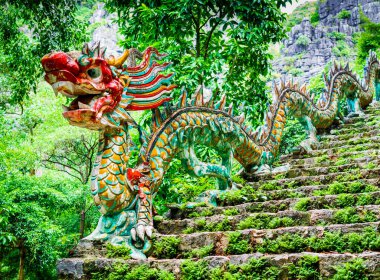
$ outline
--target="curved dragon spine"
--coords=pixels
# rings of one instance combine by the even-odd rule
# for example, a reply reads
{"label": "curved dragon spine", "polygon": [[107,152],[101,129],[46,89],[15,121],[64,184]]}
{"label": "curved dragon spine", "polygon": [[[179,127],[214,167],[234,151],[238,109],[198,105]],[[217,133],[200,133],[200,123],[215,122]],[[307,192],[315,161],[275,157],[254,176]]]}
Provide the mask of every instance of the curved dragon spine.
{"label": "curved dragon spine", "polygon": [[[178,154],[182,157],[191,161],[188,166],[197,176],[210,175],[228,180],[229,174],[228,168],[199,162],[191,151],[193,144],[204,144],[227,153],[230,148],[234,157],[247,169],[267,162],[269,158],[273,158],[278,152],[284,127],[289,114],[305,119],[309,126],[313,128],[327,128],[331,126],[339,110],[338,101],[345,97],[350,102],[355,105],[350,108],[357,111],[369,105],[372,101],[375,90],[375,81],[380,67],[375,53],[371,52],[365,68],[365,76],[363,82],[347,67],[342,67],[335,63],[326,82],[327,89],[315,104],[305,86],[299,87],[291,82],[286,83],[282,81],[280,87],[275,85],[273,97],[273,103],[269,108],[265,118],[265,124],[258,128],[255,132],[251,132],[251,128],[243,124],[244,116],[233,117],[230,110],[224,112],[225,102],[225,96],[221,100],[221,104],[208,106],[204,104],[202,95],[199,90],[191,103],[195,106],[189,106],[186,101],[186,94],[182,95],[178,108],[165,120],[160,122],[147,147],[146,153],[142,157],[144,161],[148,161],[151,168],[150,177],[156,190],[167,169],[172,158]],[[185,151],[190,149],[190,153]]]}

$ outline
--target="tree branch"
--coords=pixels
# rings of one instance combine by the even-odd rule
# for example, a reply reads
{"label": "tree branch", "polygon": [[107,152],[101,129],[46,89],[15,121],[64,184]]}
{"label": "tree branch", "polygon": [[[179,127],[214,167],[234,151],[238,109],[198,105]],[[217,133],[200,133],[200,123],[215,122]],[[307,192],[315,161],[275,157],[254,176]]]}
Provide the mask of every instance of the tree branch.
{"label": "tree branch", "polygon": [[204,59],[206,59],[208,55],[209,45],[214,31],[215,31],[221,20],[225,15],[225,14],[221,12],[221,10],[217,11],[220,12],[219,20],[216,20],[215,24],[212,26],[205,43],[204,52]]}

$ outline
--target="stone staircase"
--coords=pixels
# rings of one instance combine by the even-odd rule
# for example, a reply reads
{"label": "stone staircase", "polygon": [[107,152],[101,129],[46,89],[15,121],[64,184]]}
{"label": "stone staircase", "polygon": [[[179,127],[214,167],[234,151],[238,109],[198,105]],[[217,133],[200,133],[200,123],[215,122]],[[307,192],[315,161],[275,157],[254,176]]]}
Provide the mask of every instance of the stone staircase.
{"label": "stone staircase", "polygon": [[71,258],[63,259],[58,262],[59,279],[380,279],[380,166],[380,105],[372,105],[365,112],[365,116],[350,119],[320,137],[321,142],[319,148],[307,154],[294,154],[283,156],[272,173],[246,177],[246,182],[237,182],[241,187],[218,198],[218,207],[207,207],[201,204],[191,209],[172,204],[168,218],[155,217],[156,234],[152,256],[146,261],[129,260],[121,251],[101,243],[81,241]]}

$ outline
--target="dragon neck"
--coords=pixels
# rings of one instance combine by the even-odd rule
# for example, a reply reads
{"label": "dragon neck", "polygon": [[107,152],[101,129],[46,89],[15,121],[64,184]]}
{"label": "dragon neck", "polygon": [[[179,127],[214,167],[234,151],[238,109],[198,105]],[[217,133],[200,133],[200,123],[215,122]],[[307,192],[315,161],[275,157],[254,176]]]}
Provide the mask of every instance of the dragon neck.
{"label": "dragon neck", "polygon": [[[131,142],[129,135],[127,126],[123,126],[118,130],[113,130],[105,131],[100,133],[99,146],[97,157],[93,170],[91,184],[91,190],[96,204],[102,213],[116,212],[121,210],[131,199],[131,192],[126,183],[126,170],[129,157]],[[120,199],[114,199],[116,196],[120,196]]]}

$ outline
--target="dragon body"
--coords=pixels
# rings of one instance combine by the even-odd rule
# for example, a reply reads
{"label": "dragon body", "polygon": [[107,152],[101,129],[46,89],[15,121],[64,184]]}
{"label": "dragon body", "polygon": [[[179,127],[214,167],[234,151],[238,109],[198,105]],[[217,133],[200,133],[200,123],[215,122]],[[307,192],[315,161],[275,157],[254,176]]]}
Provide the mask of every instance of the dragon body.
{"label": "dragon body", "polygon": [[[349,68],[335,64],[326,79],[326,90],[317,101],[307,91],[305,86],[299,87],[291,82],[275,84],[272,102],[265,117],[264,125],[254,130],[245,124],[244,115],[234,116],[232,105],[226,106],[225,95],[216,104],[211,100],[206,102],[200,88],[190,100],[184,90],[177,104],[171,104],[168,94],[175,86],[170,84],[171,74],[162,74],[168,67],[169,63],[158,64],[155,60],[164,57],[153,48],[149,48],[143,53],[140,65],[131,67],[125,66],[125,61],[132,52],[127,50],[120,58],[104,59],[104,51],[97,46],[90,48],[86,45],[80,53],[51,53],[42,58],[42,64],[46,73],[45,79],[52,85],[54,90],[74,99],[68,107],[64,107],[64,116],[71,124],[100,131],[99,149],[92,176],[91,191],[95,202],[102,214],[96,229],[87,239],[107,240],[115,244],[127,244],[131,249],[131,255],[135,258],[144,258],[151,250],[153,199],[173,158],[180,158],[191,174],[198,176],[213,176],[218,179],[219,190],[224,191],[232,187],[230,176],[233,157],[249,172],[253,170],[260,171],[271,162],[278,152],[287,118],[292,115],[300,119],[309,134],[303,145],[306,150],[310,149],[317,143],[316,130],[330,127],[339,115],[342,100],[346,100],[350,117],[362,114],[361,109],[371,104],[374,94],[379,100],[379,62],[375,54],[371,52],[365,69],[364,79],[361,81]],[[218,150],[222,160],[220,164],[213,164],[202,162],[197,158],[194,148],[198,143]],[[127,111],[152,109],[152,125],[150,135],[137,125]],[[139,130],[141,148],[137,165],[132,168],[128,167],[129,154],[133,144],[129,136],[129,129],[133,127]]]}

